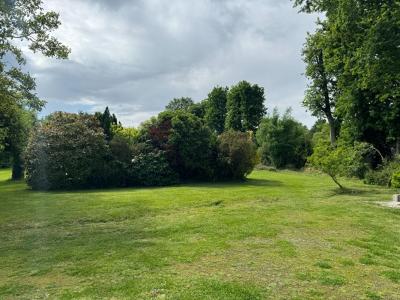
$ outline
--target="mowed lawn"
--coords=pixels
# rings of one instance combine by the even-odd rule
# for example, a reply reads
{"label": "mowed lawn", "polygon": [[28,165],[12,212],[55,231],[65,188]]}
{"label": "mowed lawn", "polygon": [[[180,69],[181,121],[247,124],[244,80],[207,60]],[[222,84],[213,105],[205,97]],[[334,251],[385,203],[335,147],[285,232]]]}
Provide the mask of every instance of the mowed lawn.
{"label": "mowed lawn", "polygon": [[198,183],[162,188],[138,188],[73,192],[32,192],[25,184],[7,181],[10,171],[0,171],[0,299],[291,299],[400,299],[400,211],[378,206],[376,201],[389,201],[395,191],[377,187],[366,186],[356,181],[343,182],[352,192],[340,193],[326,176],[285,171],[279,172],[255,171],[246,182],[206,184]]}

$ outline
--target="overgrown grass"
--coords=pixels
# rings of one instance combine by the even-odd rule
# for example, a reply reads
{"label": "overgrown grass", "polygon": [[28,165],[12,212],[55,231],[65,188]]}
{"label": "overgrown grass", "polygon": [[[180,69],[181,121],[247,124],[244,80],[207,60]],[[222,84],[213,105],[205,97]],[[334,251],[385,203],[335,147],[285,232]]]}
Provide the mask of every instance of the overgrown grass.
{"label": "overgrown grass", "polygon": [[14,183],[6,180],[10,175],[8,171],[0,171],[0,299],[30,299],[39,298],[82,299],[106,298],[121,299],[376,299],[400,299],[400,211],[378,206],[375,202],[390,200],[393,190],[366,186],[356,181],[345,182],[350,189],[344,193],[337,190],[328,177],[304,173],[256,171],[244,183],[204,184],[192,184],[162,188],[99,190],[80,192],[35,192],[28,190],[24,183]]}

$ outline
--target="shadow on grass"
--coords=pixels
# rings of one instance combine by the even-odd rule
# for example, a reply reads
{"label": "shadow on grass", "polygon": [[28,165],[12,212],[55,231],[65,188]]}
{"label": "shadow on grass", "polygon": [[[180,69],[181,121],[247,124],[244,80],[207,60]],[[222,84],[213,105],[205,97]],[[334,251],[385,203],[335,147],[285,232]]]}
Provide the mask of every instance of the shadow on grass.
{"label": "shadow on grass", "polygon": [[346,187],[342,189],[339,188],[331,189],[329,195],[327,196],[331,197],[345,195],[343,196],[369,197],[372,195],[388,194],[390,190],[384,189],[372,189],[368,186],[365,187],[367,188],[346,188]]}
{"label": "shadow on grass", "polygon": [[217,188],[240,187],[274,187],[283,186],[283,183],[281,181],[261,179],[257,179],[251,178],[251,179],[231,181],[204,182],[189,182],[183,183],[177,186],[181,187],[198,188]]}
{"label": "shadow on grass", "polygon": [[24,181],[13,181],[9,180],[5,181],[0,181],[0,187],[7,187],[11,191],[20,192],[43,193],[47,194],[48,193],[61,195],[62,194],[79,194],[83,193],[87,194],[96,193],[105,193],[141,191],[150,190],[159,190],[173,188],[230,188],[235,187],[239,188],[260,187],[278,187],[284,185],[281,181],[261,179],[251,178],[251,179],[228,181],[217,181],[213,182],[195,181],[189,181],[167,186],[160,186],[146,187],[142,186],[122,187],[89,188],[65,190],[33,190],[26,185]]}

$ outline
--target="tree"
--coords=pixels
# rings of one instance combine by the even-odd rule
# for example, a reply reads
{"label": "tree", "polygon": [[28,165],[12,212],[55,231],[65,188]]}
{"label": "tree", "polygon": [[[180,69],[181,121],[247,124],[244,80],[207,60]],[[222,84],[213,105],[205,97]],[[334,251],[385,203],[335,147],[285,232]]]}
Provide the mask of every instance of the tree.
{"label": "tree", "polygon": [[[49,34],[59,27],[60,23],[58,14],[54,12],[45,12],[42,6],[42,0],[16,0],[14,1],[0,1],[0,97],[2,100],[12,101],[11,105],[15,108],[17,107],[21,110],[26,110],[26,113],[21,113],[21,115],[31,114],[30,110],[33,112],[38,111],[44,106],[45,102],[37,97],[35,93],[35,80],[28,73],[24,73],[22,67],[25,63],[25,59],[22,51],[14,41],[26,42],[28,48],[34,52],[39,52],[49,57],[63,58],[67,58],[70,51],[67,47],[63,45],[55,38]],[[19,179],[23,176],[22,157],[23,148],[25,139],[17,138],[8,138],[9,143],[8,147],[9,151],[13,151],[12,155],[13,159],[13,179]],[[19,136],[23,136],[28,128],[21,126],[16,126],[16,127],[1,131],[3,136],[8,132]],[[2,107],[1,115],[6,115],[9,113]],[[2,148],[6,148],[3,143]],[[11,126],[16,123],[10,123]],[[17,133],[18,129],[22,131]]]}
{"label": "tree", "polygon": [[249,133],[230,131],[228,131],[221,134],[218,138],[218,153],[219,167],[217,171],[220,177],[227,179],[243,179],[252,172],[257,161],[256,148]]}
{"label": "tree", "polygon": [[179,112],[171,117],[171,129],[167,145],[171,151],[169,152],[174,154],[170,159],[172,167],[178,172],[182,179],[191,179],[195,178],[200,179],[208,179],[214,176],[214,172],[212,164],[213,152],[215,148],[216,138],[211,132],[209,128],[205,125],[201,119],[189,113]]}
{"label": "tree", "polygon": [[169,111],[184,111],[189,112],[190,108],[194,105],[194,103],[192,99],[188,97],[184,97],[180,98],[175,98],[169,102],[170,103],[166,106],[166,110]]}
{"label": "tree", "polygon": [[225,121],[227,110],[227,99],[228,87],[216,87],[208,94],[207,103],[205,117],[206,124],[213,130],[218,134],[220,134],[224,131],[225,125]]}
{"label": "tree", "polygon": [[100,124],[104,131],[107,141],[110,141],[113,137],[113,128],[119,125],[118,121],[115,115],[110,113],[108,106],[107,106],[104,112],[105,113],[96,112],[95,115],[98,120],[99,120]]}
{"label": "tree", "polygon": [[272,116],[263,119],[256,134],[257,141],[260,146],[261,159],[263,163],[268,165],[270,164],[278,168],[292,167],[293,168],[302,168],[305,164],[307,158],[311,152],[311,142],[309,133],[307,128],[302,124],[293,119],[291,115],[291,111],[287,110],[283,116],[280,116],[276,109],[272,115]]}
{"label": "tree", "polygon": [[324,61],[323,42],[324,34],[323,30],[319,30],[313,35],[308,35],[307,41],[304,49],[303,50],[303,58],[306,64],[306,76],[311,80],[311,84],[308,87],[303,104],[309,109],[313,115],[319,118],[323,117],[327,120],[330,127],[330,140],[332,145],[336,144],[337,131],[336,133],[337,121],[334,115],[334,111],[336,103],[337,91],[336,84],[336,80],[333,74],[328,73]]}
{"label": "tree", "polygon": [[295,5],[299,6],[303,12],[323,12],[327,18],[321,24],[324,34],[323,54],[325,67],[328,74],[334,74],[337,84],[338,96],[336,100],[336,113],[343,123],[352,133],[354,140],[370,142],[386,156],[390,156],[392,148],[400,150],[400,107],[399,103],[400,91],[400,62],[398,58],[400,54],[400,22],[400,1],[352,0],[296,0]]}
{"label": "tree", "polygon": [[243,132],[248,131],[256,131],[263,116],[265,115],[266,111],[264,104],[265,99],[264,94],[264,89],[255,84],[254,86],[245,81],[240,81],[236,86],[231,87],[227,95],[227,112],[225,124],[225,128]]}
{"label": "tree", "polygon": [[51,115],[44,122],[34,133],[29,140],[26,157],[27,179],[28,184],[34,189],[65,189],[91,187],[107,185],[112,181],[114,176],[111,172],[114,168],[108,168],[108,164],[111,160],[109,149],[102,129],[99,125],[97,120],[93,115],[79,114],[72,114],[59,112]]}
{"label": "tree", "polygon": [[373,150],[369,144],[357,142],[350,144],[346,141],[340,139],[336,145],[332,145],[326,137],[326,134],[323,129],[322,131],[315,134],[313,140],[314,145],[313,149],[313,153],[308,159],[309,164],[316,169],[321,171],[330,176],[333,181],[337,184],[340,189],[344,189],[343,185],[339,181],[338,177],[342,176],[351,177],[359,175],[360,170],[367,170],[365,159],[365,156],[372,150]]}
{"label": "tree", "polygon": [[31,111],[25,109],[18,104],[13,99],[0,94],[0,126],[3,130],[2,139],[2,146],[0,152],[7,152],[11,158],[12,166],[12,179],[17,180],[23,177],[24,172],[23,159],[23,154],[27,143],[28,137],[35,120],[35,114]]}

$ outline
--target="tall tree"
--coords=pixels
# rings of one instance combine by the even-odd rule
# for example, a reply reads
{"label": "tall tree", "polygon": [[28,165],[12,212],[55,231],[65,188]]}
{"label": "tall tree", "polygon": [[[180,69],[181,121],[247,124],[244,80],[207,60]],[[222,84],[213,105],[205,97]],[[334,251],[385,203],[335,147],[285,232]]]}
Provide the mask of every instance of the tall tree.
{"label": "tall tree", "polygon": [[264,89],[255,84],[253,85],[246,81],[241,81],[236,85],[231,87],[227,95],[227,112],[225,124],[225,128],[243,132],[248,131],[256,131],[260,123],[262,118],[266,114],[266,109],[264,105],[265,98],[264,93]]}
{"label": "tall tree", "polygon": [[[34,52],[39,52],[49,57],[63,58],[67,58],[70,51],[67,47],[63,45],[55,38],[50,35],[51,32],[59,27],[60,23],[58,14],[52,11],[48,12],[44,11],[42,0],[2,0],[0,3],[0,97],[2,101],[10,101],[10,106],[6,107],[2,105],[0,113],[3,120],[6,120],[10,112],[9,107],[14,108],[21,113],[15,115],[20,117],[17,127],[15,122],[2,122],[8,124],[8,129],[2,131],[21,136],[26,132],[28,124],[24,121],[22,116],[39,110],[44,106],[45,102],[37,97],[35,90],[36,85],[34,78],[22,70],[22,66],[26,63],[22,49],[18,47],[16,41],[25,42],[30,50]],[[4,141],[9,140],[7,147],[9,151],[13,151],[12,155],[13,159],[13,179],[19,179],[23,176],[21,142],[25,139],[15,138],[2,139]],[[24,110],[27,112],[20,112]]]}
{"label": "tall tree", "polygon": [[336,105],[337,89],[336,79],[333,73],[329,73],[325,65],[324,52],[324,46],[323,42],[324,36],[324,32],[322,28],[313,35],[308,35],[306,43],[303,52],[303,58],[306,65],[306,75],[311,81],[306,92],[305,98],[303,102],[304,106],[308,108],[314,116],[320,118],[322,117],[327,119],[330,129],[330,140],[332,145],[336,144],[336,139],[337,135],[336,128],[338,124],[334,114],[334,110]]}
{"label": "tall tree", "polygon": [[296,0],[295,5],[299,6],[304,12],[322,12],[326,16],[324,26],[326,42],[323,50],[324,64],[328,73],[335,74],[339,94],[336,104],[336,113],[343,121],[343,125],[351,131],[355,139],[371,143],[385,154],[390,156],[390,148],[395,148],[396,144],[400,144],[400,108],[397,104],[400,100],[400,46],[400,2],[391,0],[387,1],[365,0]]}
{"label": "tall tree", "polygon": [[169,102],[170,103],[166,106],[166,110],[172,111],[176,111],[181,110],[179,111],[184,111],[188,112],[190,109],[194,104],[193,100],[191,98],[187,97],[182,97],[180,98],[175,98]]}
{"label": "tall tree", "polygon": [[108,105],[103,113],[97,112],[95,114],[96,118],[99,120],[101,128],[102,126],[106,138],[109,142],[113,137],[113,127],[118,125],[118,121],[115,115],[116,114],[111,114],[109,109]]}
{"label": "tall tree", "polygon": [[226,106],[227,104],[227,99],[228,87],[215,87],[208,95],[207,102],[205,118],[207,125],[218,134],[221,134],[224,130],[225,125],[225,121],[227,110]]}

